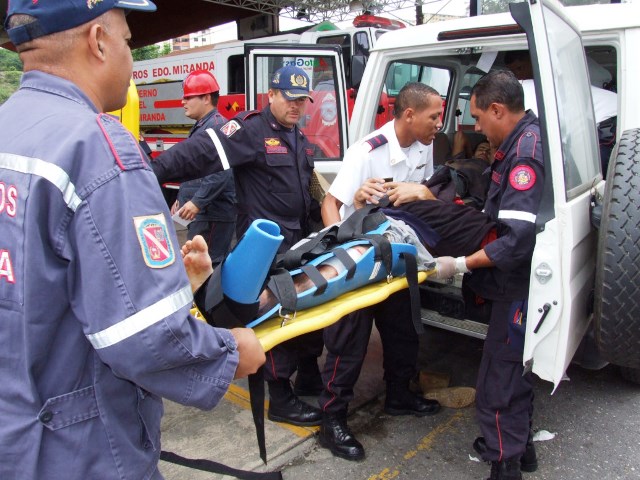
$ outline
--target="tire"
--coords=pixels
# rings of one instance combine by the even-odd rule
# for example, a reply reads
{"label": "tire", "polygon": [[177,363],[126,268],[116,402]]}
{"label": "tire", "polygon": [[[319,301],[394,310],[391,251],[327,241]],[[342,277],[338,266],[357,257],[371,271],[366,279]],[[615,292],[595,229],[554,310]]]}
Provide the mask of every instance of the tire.
{"label": "tire", "polygon": [[625,367],[620,367],[620,372],[623,378],[628,381],[635,384],[640,384],[640,369],[631,368]]}
{"label": "tire", "polygon": [[596,265],[594,315],[594,325],[597,345],[604,359],[619,366],[640,369],[640,128],[624,132],[618,145],[614,163],[609,169],[605,192],[604,205],[599,233]]}

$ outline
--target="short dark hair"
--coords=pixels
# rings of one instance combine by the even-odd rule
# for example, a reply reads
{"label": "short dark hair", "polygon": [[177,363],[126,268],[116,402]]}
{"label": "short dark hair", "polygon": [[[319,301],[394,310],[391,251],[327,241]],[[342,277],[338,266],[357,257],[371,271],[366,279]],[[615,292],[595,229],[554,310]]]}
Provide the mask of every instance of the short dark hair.
{"label": "short dark hair", "polygon": [[497,103],[505,105],[509,111],[514,112],[524,111],[524,94],[522,86],[516,77],[511,71],[505,70],[494,70],[481,77],[472,89],[471,96],[475,96],[475,103],[478,109],[485,111],[493,103]]}
{"label": "short dark hair", "polygon": [[394,117],[398,119],[407,108],[412,108],[417,111],[420,111],[428,107],[429,103],[428,96],[433,95],[440,97],[440,94],[433,88],[428,85],[418,82],[409,82],[403,86],[395,100],[394,109]]}

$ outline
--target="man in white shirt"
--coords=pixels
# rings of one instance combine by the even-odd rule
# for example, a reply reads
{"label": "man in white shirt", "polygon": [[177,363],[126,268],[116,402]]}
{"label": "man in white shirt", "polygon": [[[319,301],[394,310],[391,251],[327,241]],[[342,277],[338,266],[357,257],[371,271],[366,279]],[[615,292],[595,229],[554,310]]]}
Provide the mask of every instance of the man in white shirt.
{"label": "man in white shirt", "polygon": [[[319,437],[320,445],[330,450],[334,455],[350,460],[362,460],[365,455],[364,448],[349,429],[346,422],[348,404],[353,397],[353,388],[358,378],[367,348],[374,318],[382,339],[387,393],[384,409],[389,415],[408,415],[423,416],[436,414],[440,408],[438,401],[425,399],[409,390],[409,382],[416,372],[418,337],[412,322],[408,289],[392,295],[387,301],[351,314],[323,331],[327,355],[323,375],[325,387],[318,400],[323,412],[323,419]],[[436,90],[422,83],[408,83],[399,93],[395,102],[395,116],[393,120],[355,144],[346,153],[342,167],[322,203],[322,216],[324,225],[330,225],[350,215],[358,205],[365,202],[374,203],[385,194],[397,205],[413,200],[434,198],[426,187],[419,183],[433,174],[433,151],[431,143],[441,127],[442,99]],[[339,210],[344,206],[341,218]]]}

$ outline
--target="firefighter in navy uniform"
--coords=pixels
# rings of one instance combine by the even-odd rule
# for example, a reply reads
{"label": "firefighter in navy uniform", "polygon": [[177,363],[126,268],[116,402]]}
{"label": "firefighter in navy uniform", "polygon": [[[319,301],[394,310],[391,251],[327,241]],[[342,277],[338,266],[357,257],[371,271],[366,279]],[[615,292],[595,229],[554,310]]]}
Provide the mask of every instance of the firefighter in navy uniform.
{"label": "firefighter in navy uniform", "polygon": [[265,361],[264,351],[251,328],[216,329],[190,315],[194,291],[176,249],[177,237],[156,180],[135,139],[118,120],[104,113],[124,107],[132,73],[131,36],[125,15],[127,10],[153,11],[156,7],[150,0],[55,1],[10,0],[4,25],[25,67],[20,88],[0,108],[0,232],[0,344],[2,349],[0,403],[0,479],[161,479],[158,467],[163,406],[161,397],[203,409],[211,409],[223,398],[232,380],[256,371]]}
{"label": "firefighter in navy uniform", "polygon": [[[224,169],[233,168],[236,187],[237,207],[236,235],[239,239],[254,219],[264,218],[277,222],[285,238],[279,252],[284,252],[310,232],[307,226],[312,203],[309,188],[314,166],[314,147],[296,125],[304,113],[306,101],[311,101],[309,78],[303,70],[294,66],[285,66],[274,73],[268,94],[270,103],[264,110],[243,112],[217,130],[211,129],[196,133],[157,158],[152,166],[160,182],[193,178]],[[272,420],[305,426],[321,423],[321,413],[319,409],[300,400],[291,388],[289,379],[297,368],[296,391],[307,393],[318,393],[323,389],[316,358],[322,353],[322,332],[314,332],[277,346],[269,352],[265,372],[269,388],[270,402],[268,417]]]}
{"label": "firefighter in navy uniform", "polygon": [[[214,265],[220,263],[228,252],[232,242],[235,226],[235,194],[233,174],[230,170],[182,183],[179,188],[178,197],[171,209],[172,215],[176,213],[185,220],[191,220],[187,227],[188,231],[187,239],[191,240],[197,235],[202,235],[207,242],[209,254]],[[214,76],[207,70],[198,70],[188,74],[183,83],[183,103],[186,116],[196,121],[189,133],[189,137],[200,129],[220,126],[227,122],[226,118],[220,114],[217,108],[219,93],[219,86]]]}
{"label": "firefighter in navy uniform", "polygon": [[524,96],[522,87],[512,72],[494,71],[481,78],[472,90],[470,111],[476,122],[476,130],[485,134],[491,145],[498,148],[491,169],[491,181],[484,211],[490,218],[506,227],[501,235],[482,249],[466,257],[440,257],[436,260],[438,278],[447,278],[456,273],[465,273],[465,282],[475,294],[491,302],[490,321],[477,381],[476,409],[482,435],[474,442],[474,448],[482,453],[484,459],[492,462],[491,480],[520,480],[522,470],[533,471],[538,465],[530,436],[533,407],[533,374],[523,370],[523,356],[529,283],[532,255],[535,244],[536,230],[535,223],[544,185],[544,166],[538,119],[531,111],[524,112]]}

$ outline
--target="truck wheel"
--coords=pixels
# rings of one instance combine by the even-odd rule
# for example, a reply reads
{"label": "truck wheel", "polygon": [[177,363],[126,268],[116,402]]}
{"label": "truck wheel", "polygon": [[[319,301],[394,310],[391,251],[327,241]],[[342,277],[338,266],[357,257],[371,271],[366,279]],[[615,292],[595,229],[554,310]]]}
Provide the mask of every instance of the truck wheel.
{"label": "truck wheel", "polygon": [[628,381],[635,384],[640,384],[640,369],[624,367],[620,367],[620,371],[623,378]]}
{"label": "truck wheel", "polygon": [[603,358],[613,364],[634,369],[640,368],[640,129],[633,129],[623,133],[618,146],[613,168],[609,167],[609,173],[606,184],[603,213],[599,231],[596,266],[594,316],[596,341]]}

